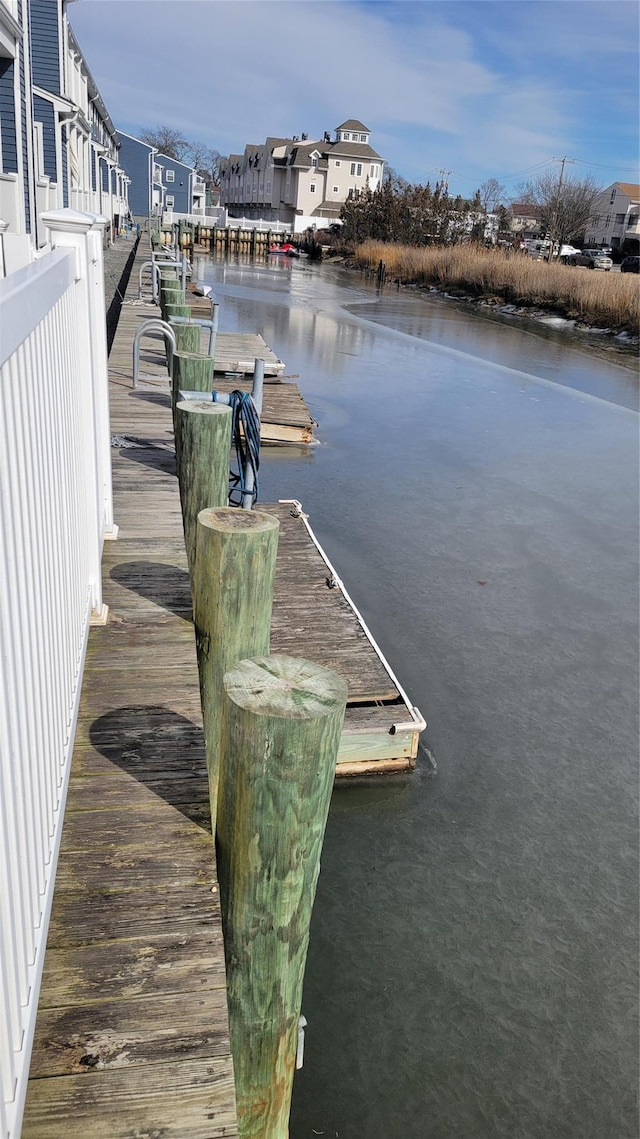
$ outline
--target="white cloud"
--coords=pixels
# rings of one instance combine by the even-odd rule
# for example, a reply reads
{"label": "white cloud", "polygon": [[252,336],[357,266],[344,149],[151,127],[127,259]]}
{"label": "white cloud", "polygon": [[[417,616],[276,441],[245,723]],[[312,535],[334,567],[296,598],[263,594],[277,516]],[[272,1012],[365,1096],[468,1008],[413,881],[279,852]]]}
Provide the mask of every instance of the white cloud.
{"label": "white cloud", "polygon": [[[247,142],[261,142],[267,135],[308,133],[317,137],[349,117],[361,118],[372,130],[372,144],[401,174],[423,181],[430,169],[444,165],[479,181],[489,173],[530,166],[568,148],[578,108],[575,88],[566,70],[540,59],[539,74],[524,31],[537,41],[546,37],[550,50],[557,52],[571,22],[576,36],[594,35],[604,7],[599,2],[554,3],[552,29],[545,18],[553,10],[548,3],[437,3],[365,5],[328,0],[250,0],[228,3],[217,0],[128,0],[126,8],[115,0],[87,0],[70,8],[71,19],[114,121],[131,131],[163,122],[226,152],[242,150]],[[612,0],[603,10],[617,12],[608,34],[616,44],[623,30],[625,5]],[[527,60],[520,73],[512,67],[516,48]]]}

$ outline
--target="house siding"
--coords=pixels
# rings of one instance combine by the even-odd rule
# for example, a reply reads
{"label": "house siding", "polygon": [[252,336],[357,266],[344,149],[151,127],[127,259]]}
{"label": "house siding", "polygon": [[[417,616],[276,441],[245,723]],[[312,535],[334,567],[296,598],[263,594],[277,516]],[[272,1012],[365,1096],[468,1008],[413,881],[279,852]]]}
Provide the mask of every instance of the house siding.
{"label": "house siding", "polygon": [[31,64],[32,83],[54,93],[60,94],[59,23],[59,10],[58,3],[51,0],[30,0],[29,9],[30,23]]}
{"label": "house siding", "polygon": [[5,173],[16,173],[18,169],[17,156],[17,144],[14,87],[15,60],[7,58],[0,58],[0,133],[2,145],[2,168]]}
{"label": "house siding", "polygon": [[40,96],[34,95],[33,102],[34,120],[42,124],[44,164],[44,172],[53,182],[57,182],[56,142],[55,131],[55,114],[53,104]]}
{"label": "house siding", "polygon": [[[190,213],[192,206],[192,168],[176,160],[158,153],[155,157],[156,162],[162,169],[162,182],[167,195],[172,195],[174,199],[173,210],[180,213]],[[172,182],[167,181],[167,170],[172,170],[175,176]]]}
{"label": "house siding", "polygon": [[148,217],[151,211],[150,198],[150,166],[149,157],[152,150],[147,144],[123,134],[119,134],[120,148],[118,154],[119,163],[131,179],[128,196],[130,210],[133,216]]}

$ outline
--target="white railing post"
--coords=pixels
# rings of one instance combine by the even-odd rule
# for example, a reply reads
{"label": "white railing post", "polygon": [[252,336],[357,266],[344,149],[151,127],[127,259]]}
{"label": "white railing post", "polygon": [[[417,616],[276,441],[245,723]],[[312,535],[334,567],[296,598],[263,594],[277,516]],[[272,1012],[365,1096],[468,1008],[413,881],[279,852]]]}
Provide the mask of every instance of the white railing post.
{"label": "white railing post", "polygon": [[[95,254],[95,241],[90,241],[89,234],[93,227],[95,236],[103,219],[66,208],[43,214],[42,219],[53,249],[66,247],[75,249],[76,269],[75,280],[78,297],[79,320],[78,341],[82,368],[86,375],[87,386],[81,410],[88,447],[84,454],[87,468],[86,492],[92,498],[87,513],[90,532],[87,537],[90,554],[90,583],[92,594],[92,623],[106,623],[107,609],[102,599],[101,563],[104,527],[104,496],[103,477],[105,472],[104,441],[105,397],[107,401],[106,419],[108,427],[108,392],[106,366],[101,349],[101,338],[96,321],[95,270],[91,268],[92,258]],[[102,308],[104,352],[106,358],[106,314]],[[100,391],[101,386],[107,388],[107,394]]]}
{"label": "white railing post", "polygon": [[118,529],[114,522],[113,509],[110,417],[109,401],[108,358],[106,332],[106,308],[103,260],[104,236],[107,220],[104,216],[94,215],[94,222],[87,235],[89,257],[88,272],[89,299],[93,355],[93,385],[96,415],[97,455],[99,463],[99,490],[103,507],[101,525],[103,541],[117,539]]}
{"label": "white railing post", "polygon": [[6,265],[4,245],[4,233],[9,229],[9,222],[2,219],[0,219],[0,278],[4,278],[6,275]]}

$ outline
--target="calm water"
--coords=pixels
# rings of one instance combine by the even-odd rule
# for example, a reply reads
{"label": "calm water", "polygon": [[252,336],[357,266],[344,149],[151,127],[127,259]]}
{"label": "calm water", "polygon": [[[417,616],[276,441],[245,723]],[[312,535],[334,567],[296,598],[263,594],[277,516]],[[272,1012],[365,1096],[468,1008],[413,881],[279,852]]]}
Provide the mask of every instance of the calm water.
{"label": "calm water", "polygon": [[417,770],[411,777],[335,788],[325,846],[306,977],[304,1011],[309,1021],[304,1068],[296,1077],[290,1139],[637,1139],[638,681],[638,382],[632,358],[602,352],[596,341],[482,316],[450,301],[370,288],[341,269],[298,262],[258,266],[201,262],[197,276],[215,285],[223,330],[259,331],[286,362],[319,422],[317,448],[263,453],[261,498],[297,497],[400,680],[429,722]]}

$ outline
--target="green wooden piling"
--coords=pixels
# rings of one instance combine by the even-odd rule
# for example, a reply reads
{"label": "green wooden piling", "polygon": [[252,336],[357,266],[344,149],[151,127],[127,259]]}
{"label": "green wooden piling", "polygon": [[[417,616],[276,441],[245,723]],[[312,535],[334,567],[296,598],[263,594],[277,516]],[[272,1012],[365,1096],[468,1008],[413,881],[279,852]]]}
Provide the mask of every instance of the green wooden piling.
{"label": "green wooden piling", "polygon": [[169,320],[173,317],[183,317],[190,318],[192,314],[191,308],[188,304],[172,303],[164,304],[164,319]]}
{"label": "green wooden piling", "polygon": [[189,353],[175,352],[173,360],[172,405],[175,411],[179,390],[192,391],[211,392],[214,388],[214,361],[212,357]]}
{"label": "green wooden piling", "polygon": [[181,353],[188,353],[199,354],[201,342],[201,330],[200,326],[194,323],[187,324],[179,323],[175,323],[169,319],[176,341],[176,352]]}
{"label": "green wooden piling", "polygon": [[260,511],[247,511],[227,507],[201,511],[197,519],[196,552],[193,582],[193,607],[209,784],[212,826],[215,833],[220,765],[220,737],[224,673],[239,660],[249,656],[260,656],[269,653],[273,589],[279,529],[278,518]]}
{"label": "green wooden piling", "polygon": [[347,696],[347,683],[338,674],[307,661],[276,655],[240,662],[224,675],[223,762],[218,807],[217,856],[227,969],[228,1003],[240,1139],[286,1139],[287,1134],[310,923]]}
{"label": "green wooden piling", "polygon": [[197,523],[198,513],[207,508],[226,507],[228,503],[232,412],[229,406],[218,403],[190,400],[176,403],[175,444],[186,551],[192,580],[194,575]]}

